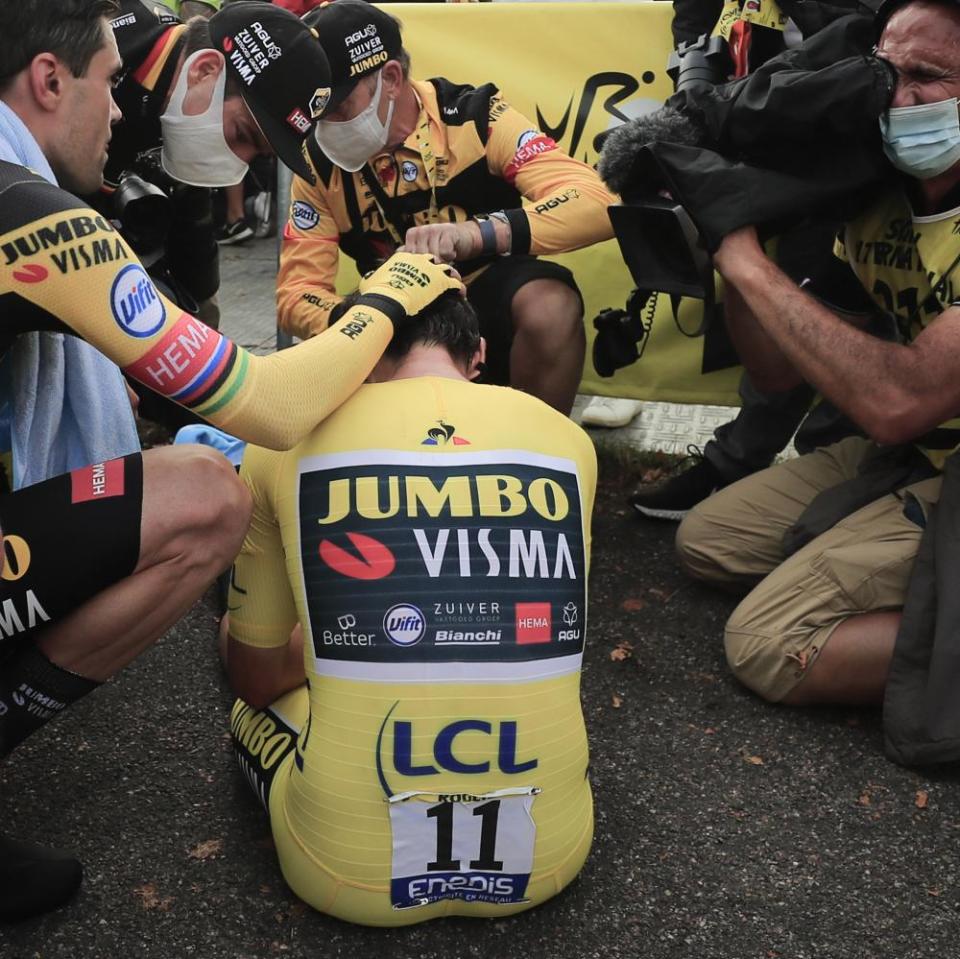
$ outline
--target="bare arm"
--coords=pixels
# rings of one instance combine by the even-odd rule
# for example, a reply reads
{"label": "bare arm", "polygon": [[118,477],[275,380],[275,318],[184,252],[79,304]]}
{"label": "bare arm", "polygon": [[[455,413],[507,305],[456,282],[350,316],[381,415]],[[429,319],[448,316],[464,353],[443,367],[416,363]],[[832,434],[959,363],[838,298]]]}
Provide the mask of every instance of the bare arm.
{"label": "bare arm", "polygon": [[230,687],[237,696],[256,709],[261,709],[280,698],[285,693],[302,685],[305,679],[302,644],[299,627],[294,632],[291,642],[284,646],[268,648],[252,647],[241,642],[230,635],[228,639],[225,660]]}
{"label": "bare arm", "polygon": [[907,346],[880,340],[852,326],[798,288],[763,252],[753,228],[748,227],[727,236],[716,253],[715,264],[727,282],[737,290],[753,317],[778,350],[802,376],[851,417],[878,443],[906,443],[960,412],[960,308],[949,308]]}

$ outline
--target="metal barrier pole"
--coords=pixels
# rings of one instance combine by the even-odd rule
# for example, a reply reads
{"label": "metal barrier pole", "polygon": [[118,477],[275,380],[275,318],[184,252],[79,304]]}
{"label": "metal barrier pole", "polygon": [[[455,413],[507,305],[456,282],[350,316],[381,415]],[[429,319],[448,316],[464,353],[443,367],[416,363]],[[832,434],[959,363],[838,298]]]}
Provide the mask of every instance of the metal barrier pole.
{"label": "metal barrier pole", "polygon": [[[283,239],[283,235],[288,215],[293,176],[292,171],[288,168],[278,159],[277,166],[277,250],[278,263]],[[293,338],[291,334],[281,330],[278,323],[276,330],[276,347],[277,351],[293,346]]]}

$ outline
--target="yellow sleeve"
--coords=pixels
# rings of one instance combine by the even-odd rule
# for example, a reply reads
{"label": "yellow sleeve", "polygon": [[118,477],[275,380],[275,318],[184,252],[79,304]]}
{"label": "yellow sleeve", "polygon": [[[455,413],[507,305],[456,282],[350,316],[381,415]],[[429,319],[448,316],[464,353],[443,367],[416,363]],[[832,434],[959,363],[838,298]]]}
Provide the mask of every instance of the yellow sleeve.
{"label": "yellow sleeve", "polygon": [[283,235],[277,284],[278,321],[282,330],[306,340],[327,328],[331,311],[341,300],[334,290],[339,257],[339,230],[320,187],[311,185],[299,177],[295,177],[292,184],[290,213]]}
{"label": "yellow sleeve", "polygon": [[581,427],[576,426],[578,451],[576,459],[581,486],[583,535],[586,563],[586,574],[589,575],[592,547],[592,517],[595,500],[598,470],[595,444]]}
{"label": "yellow sleeve", "polygon": [[529,120],[496,95],[491,100],[490,125],[487,146],[487,158],[490,171],[515,186],[530,203],[521,210],[507,211],[513,233],[512,252],[517,253],[546,254],[570,251],[609,238],[614,234],[606,209],[619,201],[605,187],[594,169],[564,153],[551,138],[545,135]]}
{"label": "yellow sleeve", "polygon": [[283,546],[273,498],[282,460],[281,455],[251,445],[246,449],[240,475],[250,489],[253,500],[252,520],[241,550],[234,564],[228,603],[231,636],[241,643],[260,648],[273,648],[286,645],[298,617],[286,567]]}
{"label": "yellow sleeve", "polygon": [[[88,341],[138,381],[245,440],[276,449],[290,448],[347,398],[370,373],[393,334],[392,323],[386,312],[368,304],[353,311],[353,319],[295,348],[269,356],[254,356],[173,304],[159,293],[132,251],[109,222],[74,197],[21,168],[5,164],[0,179],[5,205],[0,220],[0,295],[9,293],[3,317],[8,329],[62,329]],[[3,174],[10,174],[13,183],[3,183]]]}

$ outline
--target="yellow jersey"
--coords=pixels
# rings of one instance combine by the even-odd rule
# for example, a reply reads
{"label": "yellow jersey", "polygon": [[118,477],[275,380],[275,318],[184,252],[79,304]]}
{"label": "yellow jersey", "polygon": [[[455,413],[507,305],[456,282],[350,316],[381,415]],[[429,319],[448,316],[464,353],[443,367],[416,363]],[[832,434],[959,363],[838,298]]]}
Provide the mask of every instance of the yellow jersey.
{"label": "yellow jersey", "polygon": [[[846,226],[837,250],[838,256],[848,261],[864,288],[881,308],[896,320],[902,339],[908,343],[944,311],[960,301],[960,207],[924,217],[915,214],[906,195],[901,192],[892,192],[882,198],[875,206]],[[960,417],[955,417],[916,440],[917,444],[936,467],[941,468],[945,459],[960,443]]]}
{"label": "yellow jersey", "polygon": [[[587,775],[587,742],[578,692],[586,622],[586,584],[596,469],[594,447],[580,428],[538,400],[513,390],[432,376],[365,386],[298,447],[284,455],[251,447],[241,470],[254,496],[255,517],[235,569],[230,599],[232,637],[259,648],[284,645],[296,621],[303,625],[308,694],[290,694],[275,706],[288,729],[299,730],[296,748],[280,762],[266,796],[283,874],[297,895],[318,909],[359,924],[402,925],[446,915],[502,916],[541,903],[575,878],[592,839],[592,801]],[[238,702],[233,715],[233,735],[248,746],[255,736],[261,762],[283,744],[251,709]]]}

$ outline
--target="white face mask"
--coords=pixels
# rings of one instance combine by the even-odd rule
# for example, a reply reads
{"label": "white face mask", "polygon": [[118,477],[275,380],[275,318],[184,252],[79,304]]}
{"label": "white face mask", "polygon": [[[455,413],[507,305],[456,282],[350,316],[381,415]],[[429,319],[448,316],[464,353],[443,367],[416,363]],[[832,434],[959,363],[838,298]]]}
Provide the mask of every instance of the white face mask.
{"label": "white face mask", "polygon": [[222,69],[216,81],[210,104],[202,114],[185,115],[182,110],[188,89],[187,80],[188,70],[195,59],[209,51],[201,50],[193,54],[184,61],[165,112],[160,118],[163,138],[161,161],[164,170],[177,181],[198,187],[222,187],[237,184],[245,177],[248,167],[228,146],[223,133],[223,109],[226,78],[226,70]]}
{"label": "white face mask", "polygon": [[335,165],[349,172],[358,172],[367,161],[382,151],[387,143],[395,101],[390,101],[385,122],[380,122],[378,110],[382,92],[382,71],[378,74],[376,90],[369,106],[355,117],[347,121],[337,122],[321,120],[316,123],[315,136],[318,144],[326,155]]}
{"label": "white face mask", "polygon": [[889,109],[880,119],[884,153],[897,169],[918,179],[930,179],[950,169],[960,158],[960,120],[957,97],[942,101]]}

